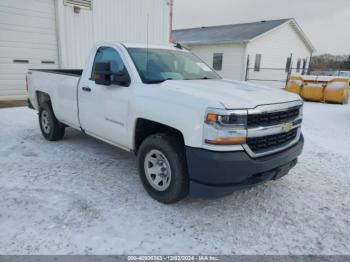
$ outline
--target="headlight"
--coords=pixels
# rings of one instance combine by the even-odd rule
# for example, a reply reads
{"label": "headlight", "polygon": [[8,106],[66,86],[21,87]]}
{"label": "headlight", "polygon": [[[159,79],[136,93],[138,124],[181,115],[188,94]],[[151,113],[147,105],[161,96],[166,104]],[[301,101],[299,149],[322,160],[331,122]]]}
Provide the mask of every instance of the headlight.
{"label": "headlight", "polygon": [[246,136],[247,110],[229,110],[217,109],[209,108],[206,113],[205,119],[204,136],[204,142],[208,144],[219,145],[231,145],[244,144],[246,140]]}
{"label": "headlight", "polygon": [[246,129],[247,119],[247,110],[227,110],[208,108],[210,109],[207,109],[205,121],[207,124],[215,126],[219,128],[222,127],[232,127],[236,129]]}

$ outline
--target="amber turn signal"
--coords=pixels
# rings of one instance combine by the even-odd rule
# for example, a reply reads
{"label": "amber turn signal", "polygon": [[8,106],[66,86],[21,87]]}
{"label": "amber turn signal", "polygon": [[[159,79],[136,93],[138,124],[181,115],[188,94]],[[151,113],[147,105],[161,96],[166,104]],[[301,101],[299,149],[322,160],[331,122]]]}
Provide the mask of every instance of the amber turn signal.
{"label": "amber turn signal", "polygon": [[212,113],[208,113],[206,117],[206,121],[209,122],[216,122],[218,118],[218,115]]}
{"label": "amber turn signal", "polygon": [[208,144],[219,145],[235,145],[244,144],[246,141],[246,139],[242,137],[238,138],[217,138],[210,140],[206,140],[204,141]]}

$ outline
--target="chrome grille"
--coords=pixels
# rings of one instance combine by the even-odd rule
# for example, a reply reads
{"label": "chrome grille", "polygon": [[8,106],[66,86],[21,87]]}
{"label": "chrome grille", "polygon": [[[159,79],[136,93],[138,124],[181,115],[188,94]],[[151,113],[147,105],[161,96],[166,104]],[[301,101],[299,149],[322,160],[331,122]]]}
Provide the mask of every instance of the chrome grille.
{"label": "chrome grille", "polygon": [[290,108],[286,110],[282,111],[266,113],[255,114],[251,114],[247,116],[247,124],[248,128],[251,128],[259,126],[270,126],[279,124],[294,120],[294,119],[298,117],[300,113],[300,106]]}
{"label": "chrome grille", "polygon": [[256,154],[267,151],[271,151],[277,148],[283,147],[292,141],[297,137],[298,133],[298,128],[293,129],[287,133],[281,133],[273,135],[265,136],[261,137],[247,138],[247,144],[252,151]]}

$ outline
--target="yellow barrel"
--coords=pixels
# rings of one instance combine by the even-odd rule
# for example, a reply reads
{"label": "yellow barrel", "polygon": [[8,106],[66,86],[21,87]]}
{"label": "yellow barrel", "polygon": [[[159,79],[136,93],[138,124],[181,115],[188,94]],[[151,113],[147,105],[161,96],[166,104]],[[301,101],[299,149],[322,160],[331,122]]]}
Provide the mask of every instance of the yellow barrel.
{"label": "yellow barrel", "polygon": [[343,78],[337,78],[328,82],[325,88],[324,93],[324,98],[325,102],[337,103],[342,104],[347,104],[348,102],[349,88],[349,79]]}
{"label": "yellow barrel", "polygon": [[319,101],[324,101],[324,84],[320,83],[306,83],[303,87],[301,91],[301,97],[305,100],[314,101],[321,102]]}
{"label": "yellow barrel", "polygon": [[304,82],[302,77],[298,76],[291,76],[287,84],[285,89],[290,92],[295,93],[300,95]]}

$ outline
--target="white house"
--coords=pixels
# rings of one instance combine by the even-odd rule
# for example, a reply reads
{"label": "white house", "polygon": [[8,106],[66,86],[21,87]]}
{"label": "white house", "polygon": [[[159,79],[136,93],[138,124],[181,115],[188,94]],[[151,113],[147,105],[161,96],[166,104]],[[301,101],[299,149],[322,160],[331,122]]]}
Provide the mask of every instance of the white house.
{"label": "white house", "polygon": [[297,23],[294,19],[282,19],[280,20],[262,21],[258,22],[239,24],[226,25],[174,30],[172,35],[173,41],[178,42],[187,46],[203,60],[210,65],[224,78],[239,80],[245,80],[267,85],[278,87],[284,87],[289,69],[294,73],[298,73],[302,74],[307,72],[310,59],[315,48]]}
{"label": "white house", "polygon": [[148,33],[148,42],[158,44],[169,43],[171,0],[0,0],[0,100],[14,100],[26,98],[25,81],[25,74],[28,68],[82,68],[90,49],[95,42],[108,41],[146,42]]}

